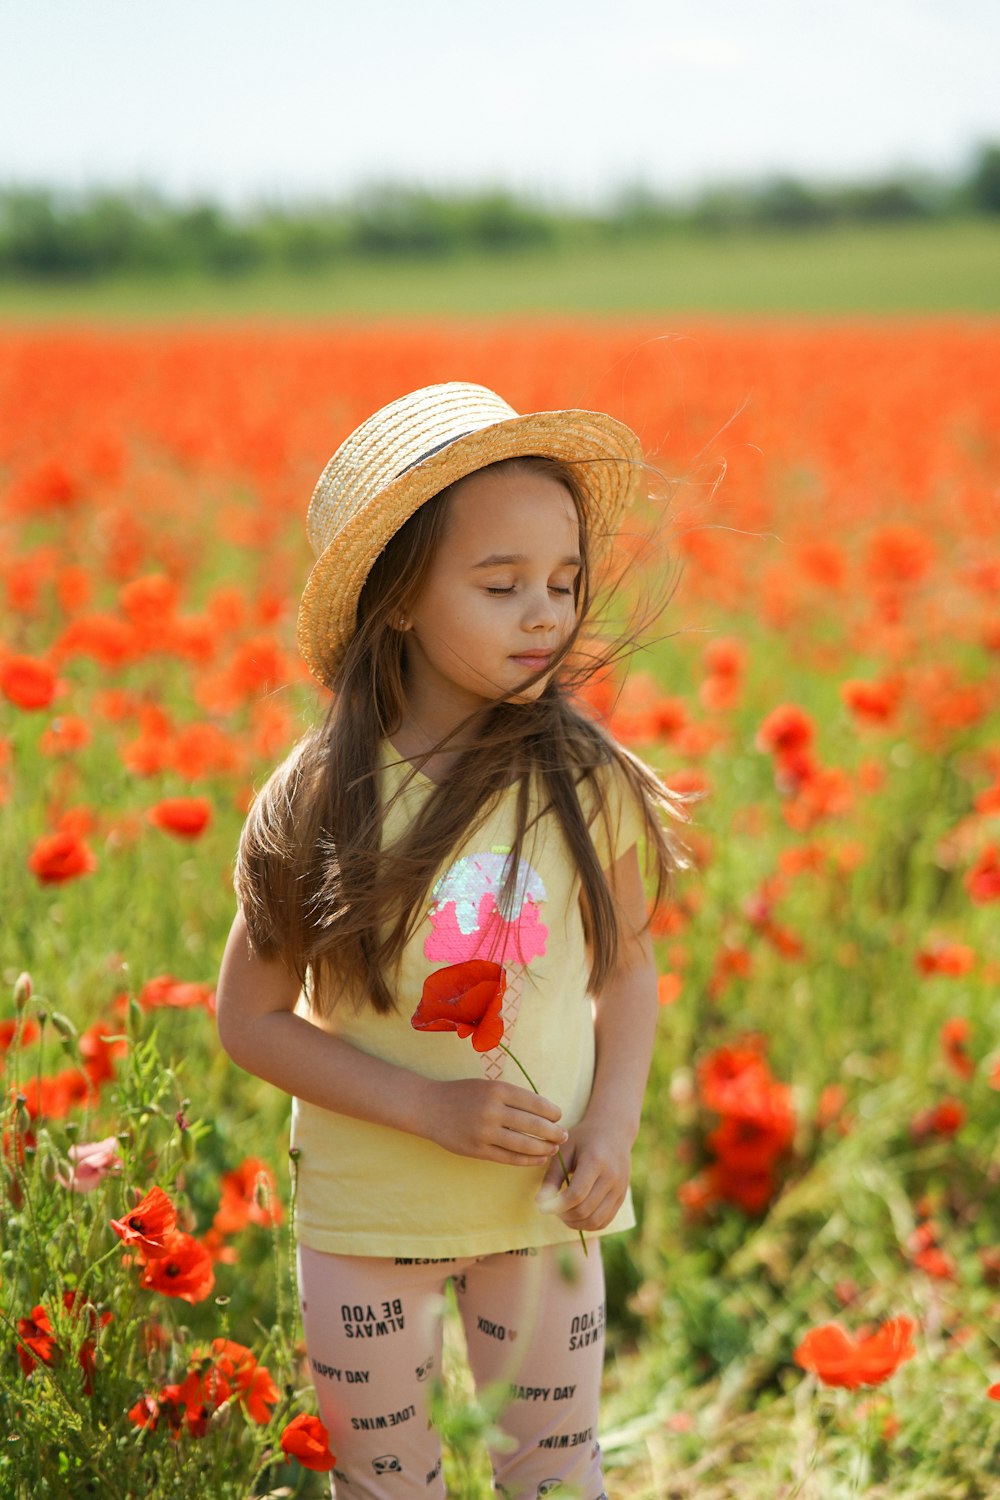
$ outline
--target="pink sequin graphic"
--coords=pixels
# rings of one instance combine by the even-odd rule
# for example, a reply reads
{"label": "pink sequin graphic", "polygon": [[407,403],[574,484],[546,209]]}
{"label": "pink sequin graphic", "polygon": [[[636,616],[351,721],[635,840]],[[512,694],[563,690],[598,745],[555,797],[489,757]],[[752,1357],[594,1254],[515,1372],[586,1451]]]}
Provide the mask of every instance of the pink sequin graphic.
{"label": "pink sequin graphic", "polygon": [[457,862],[434,888],[430,919],[432,930],[424,945],[425,956],[433,962],[456,963],[478,958],[510,965],[525,965],[546,952],[548,928],[540,919],[540,908],[546,893],[540,875],[522,859],[511,898],[498,904],[508,864],[507,850],[471,855]]}

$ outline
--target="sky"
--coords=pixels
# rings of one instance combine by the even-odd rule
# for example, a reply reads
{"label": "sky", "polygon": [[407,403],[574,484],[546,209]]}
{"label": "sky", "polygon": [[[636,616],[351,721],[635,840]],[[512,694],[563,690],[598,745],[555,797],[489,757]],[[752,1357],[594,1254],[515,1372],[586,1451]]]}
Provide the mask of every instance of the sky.
{"label": "sky", "polygon": [[233,206],[341,198],[369,184],[404,183],[442,191],[497,187],[550,200],[595,204],[632,185],[679,198],[706,185],[753,181],[782,172],[817,181],[859,180],[915,168],[952,176],[966,168],[978,143],[1000,140],[1000,5],[990,0],[492,0],[173,0],[0,0],[0,183],[74,188],[146,185],[174,198],[213,197]]}

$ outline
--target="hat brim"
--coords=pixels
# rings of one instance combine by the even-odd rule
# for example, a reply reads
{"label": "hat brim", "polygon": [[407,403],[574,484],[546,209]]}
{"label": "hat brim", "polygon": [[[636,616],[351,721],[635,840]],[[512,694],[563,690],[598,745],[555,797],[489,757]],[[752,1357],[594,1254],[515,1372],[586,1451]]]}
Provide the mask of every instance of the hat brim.
{"label": "hat brim", "polygon": [[355,512],[320,555],[310,572],[299,608],[297,631],[298,648],[314,676],[329,685],[354,629],[361,590],[375,560],[393,535],[421,506],[450,485],[491,464],[512,458],[534,456],[558,459],[573,471],[583,497],[591,551],[598,555],[607,547],[640,480],[644,460],[638,438],[626,425],[603,413],[569,410],[522,415],[468,432],[414,465],[381,490],[372,502]]}

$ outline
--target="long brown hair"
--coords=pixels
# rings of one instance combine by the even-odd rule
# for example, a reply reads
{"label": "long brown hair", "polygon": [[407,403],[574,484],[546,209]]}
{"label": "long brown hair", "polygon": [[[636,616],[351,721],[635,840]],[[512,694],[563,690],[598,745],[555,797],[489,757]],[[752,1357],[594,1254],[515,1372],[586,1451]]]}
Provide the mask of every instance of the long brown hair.
{"label": "long brown hair", "polygon": [[[390,977],[423,911],[433,879],[501,789],[516,780],[515,834],[503,895],[510,895],[532,817],[531,787],[537,787],[539,815],[553,812],[579,875],[592,962],[589,987],[597,994],[615,969],[619,937],[613,902],[591,833],[598,821],[612,834],[608,772],[617,767],[644,818],[648,868],[655,877],[655,901],[660,900],[679,861],[677,845],[661,821],[664,810],[677,816],[680,805],[650,770],[572,703],[573,690],[608,658],[582,648],[581,631],[590,611],[592,586],[587,513],[571,469],[552,459],[519,457],[491,467],[526,468],[554,478],[568,490],[578,511],[582,564],[577,585],[577,624],[541,694],[533,702],[498,700],[463,723],[426,758],[454,743],[456,756],[444,780],[429,790],[416,816],[392,847],[383,847],[384,808],[380,793],[381,745],[400,727],[406,700],[406,658],[399,618],[418,596],[448,521],[449,490],[421,506],[376,559],[360,597],[357,628],[339,668],[327,720],[304,737],[259,793],[243,829],[234,879],[253,947],[264,957],[279,957],[309,990],[312,1005],[324,1014],[345,994],[383,1014],[396,1008]],[[589,823],[580,797],[594,812]]]}

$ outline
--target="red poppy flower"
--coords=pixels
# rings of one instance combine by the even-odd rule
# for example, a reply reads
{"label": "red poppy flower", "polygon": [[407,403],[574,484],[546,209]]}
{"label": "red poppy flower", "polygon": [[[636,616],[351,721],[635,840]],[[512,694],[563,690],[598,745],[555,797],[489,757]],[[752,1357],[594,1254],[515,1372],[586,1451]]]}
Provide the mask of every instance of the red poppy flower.
{"label": "red poppy flower", "polygon": [[175,979],[172,974],[156,974],[152,979],[148,979],[139,992],[139,1003],[144,1010],[156,1010],[163,1005],[170,1005],[176,1010],[188,1010],[195,1005],[204,1005],[207,1011],[213,1011],[215,1006],[215,991],[210,984],[203,984],[197,979]]}
{"label": "red poppy flower", "polygon": [[26,655],[10,655],[0,663],[0,693],[16,706],[28,710],[39,710],[48,707],[54,699],[57,685],[55,670],[49,663]]}
{"label": "red poppy flower", "polygon": [[990,844],[984,850],[976,864],[966,874],[964,883],[972,900],[979,904],[1000,900],[1000,845]]}
{"label": "red poppy flower", "polygon": [[236,1168],[221,1177],[221,1202],[213,1220],[213,1226],[221,1235],[235,1234],[252,1222],[265,1227],[282,1223],[283,1214],[273,1175],[268,1165],[258,1158],[247,1158]]}
{"label": "red poppy flower", "polygon": [[764,752],[782,756],[795,752],[804,752],[812,745],[815,732],[813,722],[804,710],[793,704],[781,704],[766,716],[759,729],[755,741],[757,748]]}
{"label": "red poppy flower", "polygon": [[42,884],[60,884],[92,872],[97,864],[95,856],[81,837],[70,831],[60,831],[43,836],[37,840],[28,861],[28,866]]}
{"label": "red poppy flower", "polygon": [[506,986],[506,975],[502,966],[488,961],[470,960],[434,971],[425,980],[420,1002],[410,1022],[414,1028],[423,1031],[456,1031],[461,1038],[471,1037],[473,1048],[479,1052],[491,1051],[503,1038],[502,1002]]}
{"label": "red poppy flower", "polygon": [[50,1364],[57,1346],[48,1314],[43,1305],[37,1305],[28,1318],[18,1319],[18,1329],[19,1339],[17,1351],[24,1374],[30,1374],[36,1363]]}
{"label": "red poppy flower", "polygon": [[975,951],[967,945],[953,942],[934,941],[917,953],[915,961],[919,973],[924,976],[942,975],[952,977],[962,977],[974,968],[976,960]]}
{"label": "red poppy flower", "polygon": [[144,1257],[148,1259],[141,1282],[143,1288],[187,1301],[192,1305],[205,1299],[214,1287],[215,1279],[210,1252],[191,1235],[176,1230],[166,1236],[162,1249],[157,1251],[155,1258],[149,1258],[149,1251],[144,1249]]}
{"label": "red poppy flower", "polygon": [[151,1432],[155,1431],[158,1424],[161,1410],[159,1400],[148,1394],[144,1394],[134,1406],[127,1413],[128,1419],[133,1425],[142,1429],[147,1429]]}
{"label": "red poppy flower", "polygon": [[966,1048],[971,1034],[971,1024],[966,1017],[950,1017],[942,1025],[940,1035],[941,1048],[945,1061],[951,1069],[963,1079],[971,1079],[975,1072],[975,1063]]}
{"label": "red poppy flower", "polygon": [[147,812],[147,820],[162,830],[180,838],[194,839],[201,835],[211,821],[212,809],[208,799],[199,797],[178,797],[160,801]]}
{"label": "red poppy flower", "polygon": [[164,1190],[154,1185],[134,1209],[120,1220],[111,1220],[111,1226],[126,1245],[136,1245],[147,1260],[164,1256],[167,1252],[169,1238],[176,1230],[177,1216],[175,1207]]}
{"label": "red poppy flower", "polygon": [[73,715],[62,715],[54,720],[40,738],[39,747],[42,753],[49,756],[68,755],[90,743],[91,737],[90,727],[83,718]]}
{"label": "red poppy flower", "polygon": [[102,1084],[112,1081],[117,1074],[112,1060],[124,1056],[128,1049],[128,1042],[120,1033],[120,1029],[111,1022],[98,1020],[81,1033],[78,1045],[84,1071],[95,1089],[99,1089]]}
{"label": "red poppy flower", "polygon": [[77,1291],[69,1290],[63,1293],[63,1306],[78,1319],[83,1319],[93,1336],[84,1338],[78,1353],[78,1362],[83,1372],[83,1390],[89,1396],[93,1394],[95,1371],[96,1333],[112,1321],[113,1313],[107,1309],[101,1312],[91,1303],[85,1299],[81,1300]]}
{"label": "red poppy flower", "polygon": [[318,1417],[300,1412],[284,1429],[280,1438],[280,1446],[287,1457],[296,1459],[305,1467],[314,1471],[325,1472],[333,1468],[337,1460],[329,1448],[329,1436],[325,1427]]}
{"label": "red poppy flower", "polygon": [[12,1017],[0,1020],[0,1059],[7,1052],[15,1041],[20,1048],[24,1048],[37,1040],[40,1035],[40,1029],[37,1022],[29,1017]]}
{"label": "red poppy flower", "polygon": [[912,1338],[916,1326],[910,1318],[902,1317],[889,1320],[872,1335],[854,1339],[837,1323],[824,1325],[810,1331],[795,1352],[794,1359],[799,1366],[816,1374],[825,1385],[853,1388],[880,1384],[890,1377],[903,1362],[913,1357],[916,1352]]}
{"label": "red poppy flower", "polygon": [[270,1422],[271,1408],[281,1399],[281,1393],[266,1367],[259,1365],[251,1350],[231,1340],[218,1338],[212,1341],[211,1348],[217,1367],[232,1385],[251,1420],[262,1426]]}
{"label": "red poppy flower", "polygon": [[206,1368],[192,1367],[179,1386],[166,1388],[161,1393],[161,1403],[166,1395],[184,1408],[184,1422],[193,1437],[205,1437],[211,1415],[231,1397],[231,1388],[224,1374],[215,1366],[210,1365]]}

